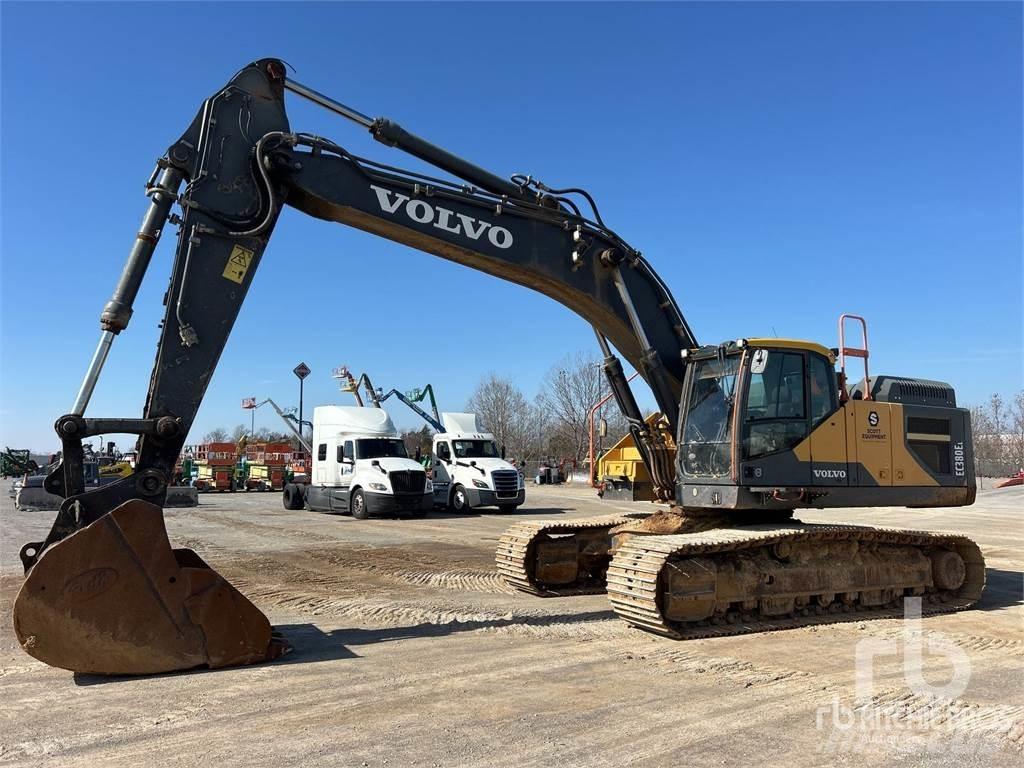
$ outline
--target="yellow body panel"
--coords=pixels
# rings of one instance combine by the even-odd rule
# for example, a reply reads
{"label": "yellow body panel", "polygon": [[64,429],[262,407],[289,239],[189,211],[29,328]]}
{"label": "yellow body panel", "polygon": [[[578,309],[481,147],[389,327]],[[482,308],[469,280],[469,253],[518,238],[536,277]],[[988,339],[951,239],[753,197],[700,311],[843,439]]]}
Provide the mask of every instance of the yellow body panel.
{"label": "yellow body panel", "polygon": [[[605,452],[598,462],[598,477],[624,477],[633,482],[650,482],[650,477],[648,472],[631,434],[627,433]],[[670,448],[675,449],[674,441],[668,430],[661,414],[655,413],[648,417],[646,421],[652,428],[661,431],[663,437]]]}
{"label": "yellow body panel", "polygon": [[249,478],[256,480],[271,480],[274,472],[281,472],[285,469],[285,465],[248,464]]}
{"label": "yellow body panel", "polygon": [[843,415],[842,408],[828,417],[813,430],[809,439],[805,442],[809,444],[811,460],[815,462],[844,464],[848,462],[848,449],[846,435],[846,425]]}
{"label": "yellow body panel", "polygon": [[[793,454],[802,462],[844,463],[859,464],[862,472],[867,472],[875,484],[882,486],[935,486],[939,483],[916,459],[907,446],[904,430],[905,422],[902,405],[858,400],[848,402],[814,429],[807,438],[794,447]],[[865,485],[868,478],[862,476],[856,484]]]}
{"label": "yellow body panel", "polygon": [[889,404],[882,404],[870,401],[852,400],[845,405],[851,418],[848,422],[848,427],[853,433],[856,452],[854,459],[871,475],[877,485],[888,486],[893,485],[892,456],[892,416]]}

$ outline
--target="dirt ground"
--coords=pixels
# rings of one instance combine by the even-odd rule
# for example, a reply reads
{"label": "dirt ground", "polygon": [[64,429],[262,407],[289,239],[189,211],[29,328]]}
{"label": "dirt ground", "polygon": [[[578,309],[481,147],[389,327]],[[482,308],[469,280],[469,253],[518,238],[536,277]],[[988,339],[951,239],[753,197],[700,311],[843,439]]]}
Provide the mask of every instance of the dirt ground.
{"label": "dirt ground", "polygon": [[[587,488],[531,486],[520,514],[435,514],[423,520],[368,520],[283,509],[277,494],[203,495],[200,508],[167,511],[171,542],[193,548],[253,600],[293,643],[295,651],[278,662],[253,667],[141,678],[82,677],[38,663],[19,649],[10,626],[10,607],[23,577],[16,553],[23,542],[44,538],[54,514],[17,512],[4,492],[0,512],[0,764],[62,766],[425,766],[780,766],[929,764],[961,766],[1024,765],[1023,487],[982,492],[972,508],[933,510],[884,509],[805,513],[800,518],[958,531],[977,539],[987,559],[987,588],[977,610],[922,619],[923,635],[907,635],[900,620],[867,621],[679,643],[631,629],[614,617],[603,596],[539,599],[510,591],[495,574],[492,552],[503,529],[520,519],[595,515],[651,506],[598,501]],[[869,647],[876,649],[868,699],[855,697],[855,657]],[[923,646],[923,680],[912,686],[903,665]],[[937,689],[968,666],[967,688],[952,697]]]}

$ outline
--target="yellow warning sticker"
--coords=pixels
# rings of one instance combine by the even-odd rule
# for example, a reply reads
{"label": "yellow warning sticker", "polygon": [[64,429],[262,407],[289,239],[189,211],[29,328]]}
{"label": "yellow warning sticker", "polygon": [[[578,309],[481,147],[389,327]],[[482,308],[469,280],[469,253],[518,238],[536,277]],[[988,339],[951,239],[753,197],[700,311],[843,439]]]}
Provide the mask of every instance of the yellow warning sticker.
{"label": "yellow warning sticker", "polygon": [[253,251],[236,244],[234,245],[225,268],[222,274],[223,277],[239,284],[243,282],[245,276],[253,259],[254,255]]}

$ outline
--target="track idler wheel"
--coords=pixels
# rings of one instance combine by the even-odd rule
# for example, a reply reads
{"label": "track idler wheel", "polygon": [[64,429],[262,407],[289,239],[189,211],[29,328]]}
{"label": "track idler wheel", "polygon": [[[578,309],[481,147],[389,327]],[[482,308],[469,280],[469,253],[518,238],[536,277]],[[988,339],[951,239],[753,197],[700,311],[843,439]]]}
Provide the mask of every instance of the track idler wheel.
{"label": "track idler wheel", "polygon": [[48,548],[31,569],[15,601],[13,623],[18,640],[27,653],[49,665],[83,673],[104,674],[152,674],[205,666],[212,668],[254,663],[274,659],[288,651],[289,645],[274,635],[264,614],[191,550],[170,548],[161,508],[139,499],[122,504],[93,523]]}

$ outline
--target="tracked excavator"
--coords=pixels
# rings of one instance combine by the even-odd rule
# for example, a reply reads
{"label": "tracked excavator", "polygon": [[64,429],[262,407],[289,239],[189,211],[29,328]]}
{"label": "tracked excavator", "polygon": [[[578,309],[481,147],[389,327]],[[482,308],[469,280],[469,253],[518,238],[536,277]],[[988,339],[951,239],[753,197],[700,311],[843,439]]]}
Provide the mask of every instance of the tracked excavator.
{"label": "tracked excavator", "polygon": [[[65,499],[46,540],[25,544],[20,553],[27,576],[14,605],[14,629],[24,650],[48,664],[84,673],[133,674],[255,663],[276,658],[289,648],[258,609],[194,552],[170,547],[161,508],[175,463],[281,212],[287,206],[317,218],[354,227],[538,291],[564,304],[593,326],[613,392],[668,509],[643,518],[522,524],[502,537],[497,566],[511,584],[531,594],[559,596],[606,590],[617,613],[638,627],[675,637],[831,620],[847,610],[880,615],[906,595],[920,595],[930,610],[962,609],[979,599],[985,568],[978,546],[963,536],[835,524],[805,525],[792,518],[796,509],[892,505],[920,507],[970,505],[975,494],[968,413],[956,406],[952,387],[936,382],[866,374],[866,343],[834,349],[803,341],[751,337],[708,346],[699,344],[671,293],[645,258],[604,222],[592,197],[581,188],[551,188],[529,174],[501,178],[381,118],[373,119],[289,78],[281,60],[263,59],[246,66],[204,102],[194,120],[159,160],[146,188],[149,204],[112,297],[102,311],[100,340],[71,411],[55,421],[64,456],[45,486]],[[113,339],[129,325],[134,300],[155,248],[168,224],[178,233],[156,358],[142,418],[104,418],[84,415]],[[291,129],[285,110],[286,92],[308,99],[368,129],[374,138],[440,169],[446,178],[406,171],[358,156],[331,140]],[[83,477],[83,440],[104,432],[138,435],[138,461],[130,475],[86,493]],[[678,439],[676,462],[645,423],[614,349],[640,372]],[[864,380],[847,382],[844,362],[851,355],[865,359]]]}

